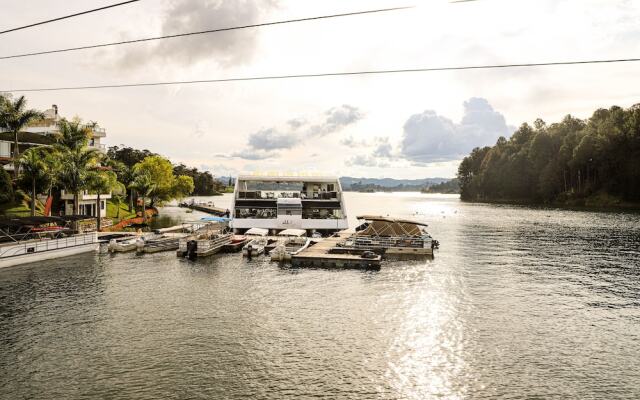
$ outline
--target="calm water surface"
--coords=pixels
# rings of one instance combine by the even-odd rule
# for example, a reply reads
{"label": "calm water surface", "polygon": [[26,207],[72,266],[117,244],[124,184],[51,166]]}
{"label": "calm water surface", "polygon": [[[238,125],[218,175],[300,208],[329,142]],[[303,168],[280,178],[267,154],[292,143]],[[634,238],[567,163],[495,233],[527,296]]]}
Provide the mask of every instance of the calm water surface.
{"label": "calm water surface", "polygon": [[[262,259],[246,262],[237,255],[221,255],[193,263],[177,259],[173,253],[150,255],[86,255],[0,271],[0,399],[156,399],[321,397],[375,399],[483,398],[562,399],[640,399],[640,215],[627,213],[597,213],[460,203],[455,196],[408,194],[351,194],[347,194],[349,214],[387,214],[424,220],[442,245],[434,260],[386,263],[379,272],[286,269]],[[196,218],[176,208],[165,208],[165,219]],[[230,198],[215,198],[217,205],[226,206]]]}

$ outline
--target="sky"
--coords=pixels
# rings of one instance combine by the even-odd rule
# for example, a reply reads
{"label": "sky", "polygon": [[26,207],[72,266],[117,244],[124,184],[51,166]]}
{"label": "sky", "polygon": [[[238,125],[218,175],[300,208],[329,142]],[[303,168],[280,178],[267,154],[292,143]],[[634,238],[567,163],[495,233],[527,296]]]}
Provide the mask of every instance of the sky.
{"label": "sky", "polygon": [[[454,177],[461,159],[474,147],[494,144],[499,136],[509,137],[520,124],[541,118],[551,123],[568,114],[587,119],[595,109],[615,105],[628,107],[640,101],[640,63],[376,75],[115,89],[24,93],[13,91],[13,96],[26,95],[31,107],[45,109],[56,103],[62,115],[97,122],[107,130],[106,145],[124,145],[152,150],[173,160],[223,176],[256,171],[311,172],[343,176],[403,178]],[[0,91],[32,88],[348,71],[640,57],[640,2],[629,0],[483,0],[454,4],[441,0],[322,0],[144,0],[125,6],[20,31],[0,35],[0,56],[167,34],[406,5],[417,6],[408,10],[275,26],[99,49],[0,61]],[[0,24],[1,30],[119,2],[115,0],[68,0],[62,3],[45,0],[3,0]]]}

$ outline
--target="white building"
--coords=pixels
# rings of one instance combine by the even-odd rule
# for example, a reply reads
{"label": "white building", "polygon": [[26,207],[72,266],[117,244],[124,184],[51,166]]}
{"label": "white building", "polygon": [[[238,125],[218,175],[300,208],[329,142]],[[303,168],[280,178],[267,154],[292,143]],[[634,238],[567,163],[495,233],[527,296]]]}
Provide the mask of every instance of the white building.
{"label": "white building", "polygon": [[[19,144],[20,154],[31,147],[52,145],[55,141],[55,135],[59,133],[59,125],[61,118],[59,114],[57,105],[52,105],[52,108],[44,112],[45,118],[31,124],[22,131],[19,135]],[[0,128],[0,164],[4,164],[4,168],[8,171],[13,171],[13,153],[15,144],[12,133],[5,131]],[[80,215],[86,215],[97,216],[96,211],[96,194],[89,194],[86,192],[80,194],[79,200],[80,206]],[[92,135],[89,140],[89,146],[102,152],[106,152],[106,146],[101,142],[106,136],[106,129],[96,126],[91,128]],[[62,191],[61,199],[65,202],[64,207],[65,216],[73,214],[73,195]],[[106,200],[112,198],[110,193],[101,195],[100,216],[106,217]]]}
{"label": "white building", "polygon": [[348,228],[347,218],[343,195],[338,177],[299,175],[301,176],[271,174],[273,175],[247,175],[237,177],[232,209],[233,219],[231,223],[235,231],[243,232],[251,228],[263,228],[275,232],[290,228],[303,229],[310,233],[318,232],[324,234],[328,234]]}

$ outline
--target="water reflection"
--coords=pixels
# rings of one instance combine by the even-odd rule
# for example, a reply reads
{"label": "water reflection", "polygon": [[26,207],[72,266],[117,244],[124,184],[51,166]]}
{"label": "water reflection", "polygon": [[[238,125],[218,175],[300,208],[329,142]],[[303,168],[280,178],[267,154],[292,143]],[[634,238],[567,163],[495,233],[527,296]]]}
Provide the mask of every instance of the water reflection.
{"label": "water reflection", "polygon": [[[260,258],[247,262],[237,255],[221,255],[193,262],[177,259],[173,252],[138,256],[128,254],[83,256],[0,271],[0,398],[251,398],[313,397],[390,399],[461,398],[640,398],[640,380],[634,369],[640,354],[640,281],[640,218],[637,214],[581,212],[461,203],[451,196],[348,193],[346,200],[352,227],[358,214],[387,214],[426,221],[441,247],[432,261],[386,261],[378,272],[290,269]],[[197,219],[200,215],[172,207],[162,209],[162,225]],[[212,198],[218,206],[227,207],[229,196]]]}

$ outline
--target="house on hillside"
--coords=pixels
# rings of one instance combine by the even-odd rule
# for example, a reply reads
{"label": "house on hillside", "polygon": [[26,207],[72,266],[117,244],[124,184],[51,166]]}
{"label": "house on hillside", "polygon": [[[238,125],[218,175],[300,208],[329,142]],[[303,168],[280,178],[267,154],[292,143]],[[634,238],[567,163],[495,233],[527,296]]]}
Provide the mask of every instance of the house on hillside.
{"label": "house on hillside", "polygon": [[[52,146],[55,142],[55,136],[59,131],[59,125],[61,118],[59,114],[57,105],[52,105],[52,108],[45,111],[43,119],[33,122],[19,134],[19,150],[21,155],[26,150],[32,147],[39,146]],[[15,144],[13,134],[0,128],[0,165],[8,171],[13,171],[13,156]],[[106,217],[106,200],[111,198],[111,194],[101,194],[101,199],[100,210],[96,209],[96,195],[85,192],[80,194],[80,214],[85,215],[97,216],[98,211],[102,217]],[[91,136],[89,140],[89,146],[102,152],[106,152],[106,146],[101,142],[106,136],[106,129],[96,126],[91,128]],[[64,203],[61,208],[65,215],[73,214],[73,195],[62,191],[61,194],[61,199]]]}

